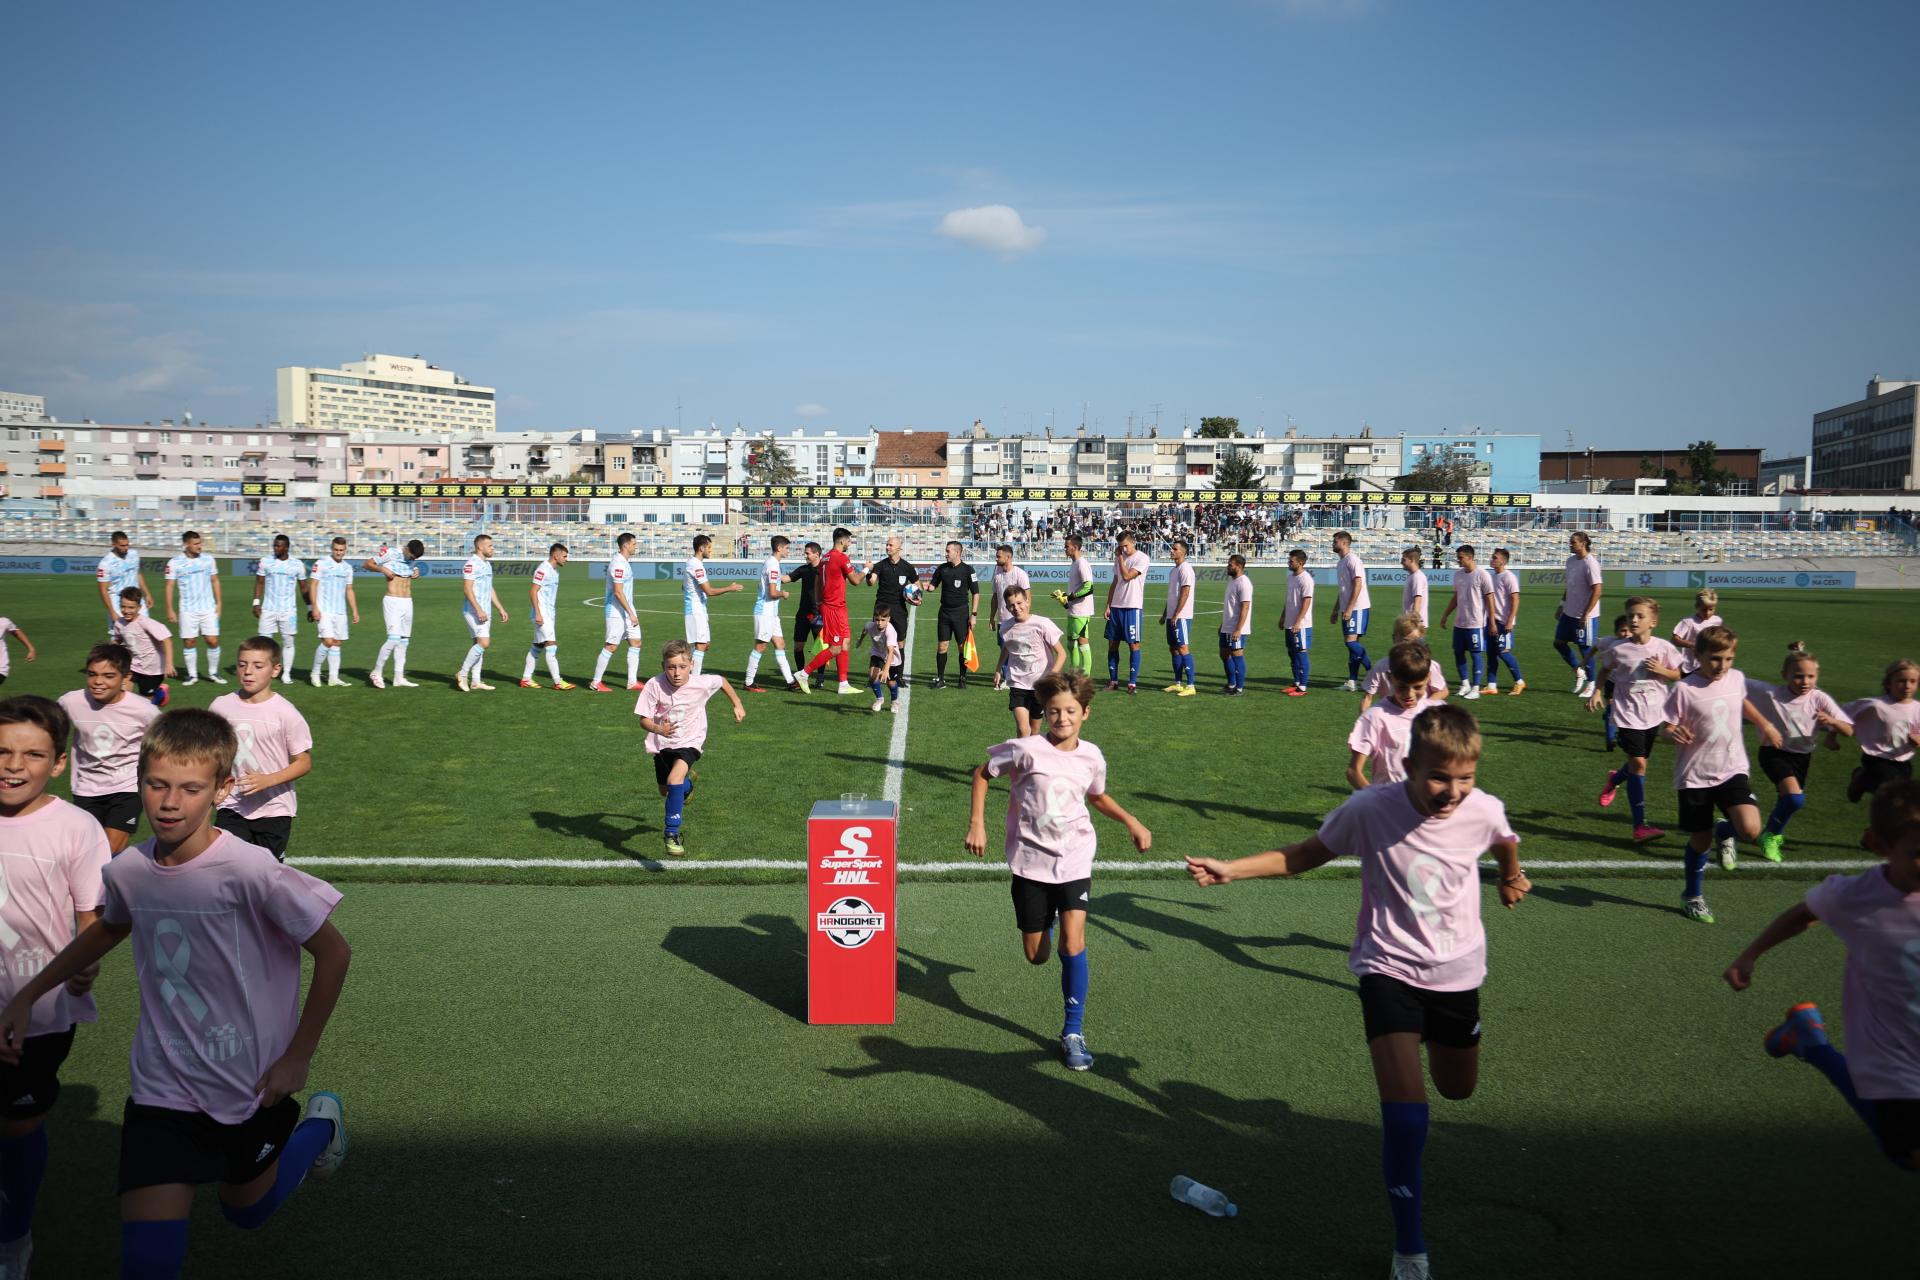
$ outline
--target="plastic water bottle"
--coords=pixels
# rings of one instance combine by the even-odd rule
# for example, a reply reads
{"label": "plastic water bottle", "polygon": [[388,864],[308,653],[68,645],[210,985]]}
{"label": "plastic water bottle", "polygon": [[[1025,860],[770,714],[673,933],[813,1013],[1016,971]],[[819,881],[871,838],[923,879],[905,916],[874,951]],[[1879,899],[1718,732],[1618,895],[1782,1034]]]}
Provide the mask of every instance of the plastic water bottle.
{"label": "plastic water bottle", "polygon": [[1173,1198],[1215,1217],[1233,1217],[1237,1215],[1237,1206],[1230,1201],[1223,1192],[1197,1182],[1182,1174],[1171,1181],[1170,1192]]}

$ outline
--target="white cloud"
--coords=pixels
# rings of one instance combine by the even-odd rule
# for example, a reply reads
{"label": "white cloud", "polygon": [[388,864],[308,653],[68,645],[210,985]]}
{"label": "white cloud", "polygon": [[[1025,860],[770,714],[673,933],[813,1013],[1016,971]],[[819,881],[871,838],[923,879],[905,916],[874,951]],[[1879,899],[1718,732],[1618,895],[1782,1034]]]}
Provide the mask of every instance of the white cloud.
{"label": "white cloud", "polygon": [[994,253],[1008,259],[1039,247],[1048,237],[1045,228],[1025,224],[1016,210],[1002,203],[951,211],[940,220],[935,233],[968,246]]}
{"label": "white cloud", "polygon": [[809,402],[798,405],[793,409],[793,413],[799,416],[807,418],[816,418],[828,415],[830,411],[828,407],[814,402]]}

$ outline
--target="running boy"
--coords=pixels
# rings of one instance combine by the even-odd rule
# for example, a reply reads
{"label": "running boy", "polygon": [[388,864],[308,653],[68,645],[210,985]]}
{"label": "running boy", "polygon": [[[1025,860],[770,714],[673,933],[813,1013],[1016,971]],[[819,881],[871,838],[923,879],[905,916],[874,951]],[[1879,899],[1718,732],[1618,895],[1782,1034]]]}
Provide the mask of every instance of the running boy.
{"label": "running boy", "polygon": [[1671,643],[1653,634],[1658,624],[1659,602],[1637,595],[1626,602],[1627,637],[1596,649],[1599,679],[1607,686],[1608,699],[1597,685],[1587,703],[1589,711],[1601,711],[1605,701],[1611,732],[1627,758],[1624,766],[1608,773],[1597,803],[1603,808],[1611,806],[1624,783],[1629,798],[1635,843],[1662,838],[1666,832],[1648,823],[1645,792],[1647,762],[1655,737],[1667,722],[1667,684],[1680,679],[1680,653]]}
{"label": "running boy", "polygon": [[209,709],[232,724],[237,741],[232,787],[217,809],[215,826],[265,850],[284,863],[297,810],[296,781],[311,772],[313,740],[306,721],[291,701],[273,691],[272,681],[282,668],[280,649],[272,637],[256,636],[242,643],[235,672],[241,689],[215,699]]}
{"label": "running boy", "polygon": [[1193,696],[1196,692],[1190,641],[1194,606],[1195,572],[1188,560],[1188,544],[1183,540],[1176,540],[1172,545],[1170,567],[1165,600],[1160,620],[1163,624],[1174,673],[1174,682],[1164,690],[1180,696]]}
{"label": "running boy", "polygon": [[1519,696],[1525,692],[1526,684],[1513,649],[1513,633],[1516,626],[1520,594],[1520,582],[1516,574],[1509,568],[1510,554],[1506,548],[1496,548],[1491,555],[1493,586],[1493,614],[1490,622],[1489,657],[1485,693],[1498,693],[1496,660],[1505,664],[1515,680],[1508,696]]}
{"label": "running boy", "polygon": [[1877,791],[1886,781],[1911,779],[1916,738],[1920,738],[1920,701],[1914,696],[1920,687],[1920,665],[1908,659],[1898,659],[1886,668],[1882,680],[1883,696],[1856,700],[1845,705],[1846,713],[1854,720],[1861,753],[1861,765],[1853,771],[1847,790],[1850,803]]}
{"label": "running boy", "polygon": [[1414,718],[1433,703],[1428,696],[1432,659],[1424,644],[1410,639],[1395,645],[1389,652],[1388,661],[1375,670],[1388,674],[1390,685],[1384,700],[1362,711],[1351,730],[1347,744],[1351,753],[1345,779],[1355,789],[1405,781],[1407,747]]}
{"label": "running boy", "polygon": [[183,553],[169,558],[165,569],[167,620],[176,625],[186,653],[187,676],[184,683],[190,685],[198,682],[198,639],[205,637],[208,659],[208,678],[215,683],[226,683],[219,673],[220,657],[220,613],[223,606],[223,594],[215,558],[202,552],[203,541],[199,532],[189,531],[182,536]]}
{"label": "running boy", "polygon": [[[1005,598],[1011,588],[1031,589],[1030,581],[1024,569],[1013,563],[1014,552],[1011,545],[1001,544],[995,551],[995,569],[990,579],[989,611],[992,616],[997,645],[1001,630],[1012,614]],[[993,686],[997,691],[1006,685],[1006,662],[1003,645],[997,653]]]}
{"label": "running boy", "polygon": [[317,623],[318,642],[308,681],[317,688],[321,685],[323,659],[327,672],[326,684],[330,687],[345,687],[347,683],[340,676],[341,644],[350,637],[349,618],[352,625],[359,625],[360,617],[353,587],[354,567],[346,558],[347,539],[337,536],[331,540],[328,556],[316,562],[311,578],[312,602],[310,617]]}
{"label": "running boy", "polygon": [[653,757],[657,784],[665,802],[663,846],[668,856],[683,856],[686,852],[682,837],[684,807],[689,800],[698,774],[691,767],[701,759],[708,728],[706,702],[717,693],[725,693],[732,706],[736,724],[746,718],[745,706],[723,676],[692,673],[691,647],[683,640],[671,640],[662,646],[662,672],[644,684],[634,710],[647,734],[643,749]]}
{"label": "running boy", "polygon": [[1010,618],[1000,626],[1000,647],[1005,656],[1009,705],[1015,721],[1016,737],[1025,738],[1035,732],[1042,719],[1042,707],[1035,689],[1043,676],[1061,672],[1067,659],[1062,630],[1048,618],[1033,613],[1030,590],[1014,587],[1006,592]]}
{"label": "running boy", "polygon": [[1693,614],[1676,622],[1672,632],[1672,641],[1682,654],[1682,673],[1689,673],[1699,667],[1695,651],[1698,634],[1707,627],[1722,625],[1722,620],[1717,611],[1718,595],[1714,589],[1707,588],[1697,592]]}
{"label": "running boy", "polygon": [[557,656],[557,596],[561,570],[567,562],[569,551],[563,543],[551,544],[547,560],[535,569],[529,591],[530,612],[533,634],[523,667],[521,688],[539,688],[534,676],[536,662],[543,655],[555,691],[571,691],[578,687],[562,678]]}
{"label": "running boy", "polygon": [[[1666,691],[1663,734],[1676,745],[1675,775],[1681,829],[1690,837],[1684,865],[1683,912],[1689,920],[1710,924],[1715,921],[1702,892],[1708,849],[1717,845],[1721,866],[1731,871],[1737,864],[1736,839],[1756,840],[1761,826],[1757,802],[1751,791],[1742,720],[1759,726],[1764,742],[1778,749],[1782,744],[1779,734],[1760,714],[1746,695],[1746,677],[1734,668],[1739,637],[1729,629],[1715,626],[1700,633],[1696,640],[1699,668]],[[1725,816],[1716,823],[1715,809]]]}
{"label": "running boy", "polygon": [[285,535],[276,535],[272,543],[272,554],[257,563],[254,596],[252,607],[253,615],[260,623],[260,634],[280,637],[286,671],[282,678],[284,683],[292,683],[291,667],[295,659],[299,615],[311,604],[308,572],[303,560],[290,556],[290,539]]}
{"label": "running boy", "polygon": [[1370,601],[1365,564],[1351,549],[1352,539],[1348,532],[1341,530],[1334,535],[1333,547],[1336,558],[1337,598],[1331,620],[1343,638],[1348,652],[1349,677],[1342,687],[1347,692],[1358,692],[1361,673],[1372,671],[1372,663],[1364,644],[1370,613]]}
{"label": "running boy", "polygon": [[1245,694],[1246,666],[1245,651],[1250,636],[1252,621],[1253,584],[1246,572],[1244,556],[1236,553],[1228,557],[1228,580],[1223,600],[1222,624],[1219,633],[1219,651],[1227,682],[1226,696],[1241,696]]}
{"label": "running boy", "polygon": [[1313,579],[1307,568],[1307,554],[1304,549],[1296,548],[1289,553],[1289,573],[1286,599],[1281,623],[1285,636],[1293,683],[1287,691],[1288,696],[1297,697],[1306,695],[1311,666]]}
{"label": "running boy", "polygon": [[1863,846],[1883,860],[1883,865],[1855,875],[1832,875],[1807,893],[1804,901],[1776,918],[1728,968],[1723,977],[1736,992],[1749,989],[1759,957],[1817,922],[1826,924],[1847,948],[1843,996],[1850,1054],[1844,1054],[1827,1038],[1820,1009],[1813,1003],[1796,1003],[1762,1042],[1770,1057],[1796,1056],[1819,1071],[1865,1123],[1886,1156],[1905,1171],[1920,1171],[1920,1021],[1912,1010],[1914,957],[1920,953],[1920,783],[1895,779],[1874,792]]}
{"label": "running boy", "polygon": [[748,692],[765,692],[757,683],[757,673],[767,646],[771,644],[786,687],[795,688],[794,676],[787,654],[779,613],[780,602],[788,598],[789,593],[784,588],[785,576],[780,561],[791,540],[783,535],[775,535],[770,542],[770,554],[760,568],[757,598],[753,607],[754,641],[746,667],[744,686]]}
{"label": "running boy", "polygon": [[139,587],[130,587],[122,590],[120,602],[121,618],[115,627],[114,641],[128,649],[131,656],[132,679],[137,692],[158,707],[164,707],[170,697],[162,679],[175,675],[171,631],[144,611],[144,596]]}
{"label": "running boy", "polygon": [[393,659],[393,688],[410,688],[418,686],[405,678],[406,657],[410,641],[414,610],[411,594],[413,583],[421,574],[417,562],[424,557],[424,544],[416,538],[401,546],[388,544],[364,562],[364,567],[386,578],[386,592],[382,605],[387,638],[378,653],[368,681],[375,689],[384,689],[383,670],[389,656]]}
{"label": "running boy", "polygon": [[462,567],[462,619],[470,633],[471,645],[456,676],[456,686],[463,691],[492,691],[494,687],[483,681],[484,659],[490,645],[491,626],[496,613],[503,624],[510,621],[510,614],[499,601],[494,586],[493,541],[489,535],[479,534],[473,540],[473,553]]}
{"label": "running boy", "polygon": [[73,727],[71,788],[74,804],[94,818],[104,830],[111,854],[118,854],[130,843],[141,812],[137,780],[138,757],[143,734],[161,711],[149,700],[132,694],[129,687],[133,657],[123,644],[102,644],[90,649],[83,671],[86,686],[63,695],[58,705]]}
{"label": "running boy", "polygon": [[1449,618],[1453,618],[1452,644],[1456,671],[1461,680],[1459,696],[1466,700],[1478,699],[1486,679],[1486,632],[1493,614],[1493,582],[1490,573],[1477,567],[1475,548],[1470,544],[1462,544],[1455,553],[1459,567],[1453,576],[1453,598],[1443,612],[1440,625],[1445,626]]}
{"label": "running boy", "polygon": [[864,624],[860,638],[869,642],[868,688],[875,696],[869,712],[878,713],[887,705],[887,698],[882,691],[884,686],[893,699],[896,709],[899,692],[898,682],[892,676],[894,661],[899,652],[899,637],[891,621],[892,610],[883,605],[876,608],[870,622]]}
{"label": "running boy", "polygon": [[1761,746],[1757,755],[1761,770],[1776,786],[1777,800],[1759,839],[1762,857],[1776,863],[1783,860],[1784,829],[1806,802],[1805,790],[1816,737],[1825,730],[1831,749],[1838,749],[1837,735],[1854,736],[1853,721],[1825,691],[1818,689],[1819,661],[1797,640],[1789,646],[1783,665],[1781,686],[1749,679],[1748,697],[1781,736],[1781,747]]}
{"label": "running boy", "polygon": [[[1447,701],[1451,687],[1439,663],[1433,660],[1425,639],[1427,628],[1416,614],[1401,614],[1395,621],[1392,633],[1392,648],[1408,641],[1415,641],[1428,652],[1429,658],[1426,697],[1430,702]],[[1359,709],[1363,713],[1373,706],[1376,698],[1391,696],[1393,686],[1390,662],[1375,665],[1370,671],[1362,686],[1363,695]]]}
{"label": "running boy", "polygon": [[[142,1005],[131,1058],[131,1090],[122,1121],[119,1178],[123,1277],[176,1276],[183,1268],[196,1183],[219,1182],[223,1215],[242,1229],[262,1226],[308,1175],[327,1177],[342,1164],[347,1144],[340,1101],[331,1093],[314,1093],[303,1111],[295,1101],[345,981],[349,945],[328,919],[340,898],[336,889],[213,827],[212,811],[228,790],[237,743],[228,722],[206,710],[180,708],[156,720],[141,749],[140,778],[147,821],[157,835],[108,863],[101,914],[0,1012],[0,1061],[19,1062],[36,1000],[93,967],[132,934]],[[314,959],[305,1007],[299,1003],[302,948]]]}
{"label": "running boy", "polygon": [[1360,913],[1348,967],[1357,975],[1365,1030],[1381,1105],[1385,1183],[1396,1236],[1391,1275],[1397,1280],[1425,1280],[1429,1267],[1421,1220],[1422,1160],[1430,1117],[1420,1058],[1425,1043],[1430,1077],[1444,1098],[1471,1097],[1477,1084],[1481,1024],[1478,993],[1486,974],[1486,940],[1480,909],[1479,859],[1484,850],[1497,858],[1500,902],[1511,910],[1532,887],[1518,861],[1518,841],[1500,801],[1474,786],[1482,739],[1470,712],[1448,705],[1428,707],[1413,723],[1404,785],[1370,787],[1353,795],[1330,814],[1317,834],[1294,846],[1230,862],[1188,857],[1189,873],[1204,887],[1252,877],[1298,875],[1343,855],[1360,859],[1363,880]]}
{"label": "running boy", "polygon": [[0,616],[0,686],[4,684],[10,673],[10,654],[6,640],[9,635],[17,635],[25,649],[27,661],[32,662],[37,660],[37,652],[29,636],[11,618]]}
{"label": "running boy", "polygon": [[[96,920],[103,896],[102,873],[110,857],[108,840],[95,820],[47,791],[49,783],[65,766],[69,724],[62,710],[46,698],[22,696],[0,700],[0,880],[9,890],[0,904],[0,1000],[15,1001],[25,980]],[[44,1122],[60,1094],[59,1071],[72,1047],[77,1023],[98,1021],[91,991],[98,965],[75,970],[69,982],[50,984],[31,1002],[0,1060],[0,1274],[26,1277],[32,1249],[31,1227],[49,1152]]]}
{"label": "running boy", "polygon": [[1125,826],[1136,851],[1145,852],[1151,847],[1152,833],[1107,793],[1107,764],[1099,748],[1081,736],[1095,692],[1092,682],[1080,672],[1056,672],[1042,677],[1033,690],[1042,708],[1046,732],[1003,742],[989,749],[986,760],[972,772],[969,825],[964,848],[975,858],[986,853],[985,803],[992,778],[1007,776],[1010,784],[1004,852],[1011,871],[1014,914],[1028,963],[1037,966],[1047,963],[1056,918],[1064,1013],[1060,1044],[1065,1066],[1083,1072],[1094,1064],[1082,1029],[1089,985],[1085,935],[1096,841],[1089,808]]}
{"label": "running boy", "polygon": [[1125,690],[1130,694],[1136,693],[1141,660],[1141,631],[1140,620],[1147,572],[1151,563],[1149,557],[1136,549],[1134,533],[1124,530],[1119,537],[1107,597],[1105,616],[1105,637],[1108,643],[1109,692],[1119,689],[1119,645],[1123,642],[1129,646],[1129,673]]}

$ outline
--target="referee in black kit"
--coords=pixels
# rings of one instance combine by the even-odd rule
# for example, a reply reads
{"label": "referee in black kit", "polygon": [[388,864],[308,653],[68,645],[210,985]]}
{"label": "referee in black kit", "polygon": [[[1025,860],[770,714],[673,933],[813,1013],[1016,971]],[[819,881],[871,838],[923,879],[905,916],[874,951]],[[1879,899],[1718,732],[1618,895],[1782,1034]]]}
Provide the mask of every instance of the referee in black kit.
{"label": "referee in black kit", "polygon": [[[963,545],[956,540],[946,543],[946,561],[931,572],[930,587],[939,589],[938,622],[937,674],[931,688],[946,687],[945,675],[950,643],[957,640],[964,644],[978,613],[980,588],[973,567],[963,561]],[[958,688],[966,688],[966,669],[963,662],[956,683]]]}
{"label": "referee in black kit", "polygon": [[918,582],[918,569],[902,557],[902,541],[897,535],[887,538],[885,557],[869,565],[866,577],[868,583],[877,587],[873,608],[887,607],[902,641],[901,661],[893,666],[889,673],[889,683],[902,682],[906,655],[904,648],[908,602],[905,594],[908,587]]}

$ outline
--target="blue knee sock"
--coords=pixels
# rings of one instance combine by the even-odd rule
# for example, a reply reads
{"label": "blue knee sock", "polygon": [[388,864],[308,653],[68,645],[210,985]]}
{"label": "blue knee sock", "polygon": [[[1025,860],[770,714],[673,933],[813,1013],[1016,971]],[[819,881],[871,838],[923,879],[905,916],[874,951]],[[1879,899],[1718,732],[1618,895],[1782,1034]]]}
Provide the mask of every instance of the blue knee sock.
{"label": "blue knee sock", "polygon": [[1119,665],[1118,650],[1116,646],[1110,646],[1109,653],[1109,675],[1111,683],[1117,683],[1119,676]]}
{"label": "blue knee sock", "polygon": [[0,1242],[12,1242],[27,1234],[31,1228],[38,1195],[48,1162],[49,1141],[45,1126],[41,1125],[25,1135],[9,1141],[0,1141]]}
{"label": "blue knee sock", "polygon": [[1190,652],[1182,657],[1184,682],[1189,685],[1196,684],[1196,670],[1194,656]]}
{"label": "blue knee sock", "polygon": [[1236,688],[1244,688],[1246,681],[1247,674],[1246,659],[1243,652],[1235,656],[1234,660],[1236,671]]}
{"label": "blue knee sock", "polygon": [[1580,651],[1581,660],[1577,667],[1583,671],[1589,681],[1594,680],[1596,673],[1596,651],[1583,646]]}
{"label": "blue knee sock", "polygon": [[1137,649],[1131,649],[1129,655],[1129,676],[1128,681],[1130,685],[1137,684],[1141,663],[1141,651]]}
{"label": "blue knee sock", "polygon": [[1427,1103],[1398,1103],[1382,1101],[1381,1106],[1383,1131],[1382,1164],[1395,1231],[1395,1250],[1403,1254],[1425,1254],[1426,1248],[1421,1226],[1422,1176],[1422,1154],[1429,1126],[1429,1109]]}
{"label": "blue knee sock", "polygon": [[1474,652],[1471,656],[1473,683],[1475,687],[1485,686],[1487,673],[1484,653]]}
{"label": "blue knee sock", "polygon": [[1468,660],[1468,652],[1464,647],[1456,645],[1453,652],[1456,676],[1463,683],[1467,682],[1469,669]]}
{"label": "blue knee sock", "polygon": [[1734,829],[1729,820],[1721,819],[1715,826],[1713,834],[1716,841],[1734,838],[1735,834]]}
{"label": "blue knee sock", "polygon": [[1684,896],[1689,898],[1703,896],[1704,876],[1708,859],[1707,850],[1696,850],[1689,846],[1684,856],[1685,882]]}
{"label": "blue knee sock", "polygon": [[679,783],[668,783],[665,801],[665,817],[666,833],[670,835],[678,835],[681,829],[684,805],[691,788],[688,782],[684,781]]}
{"label": "blue knee sock", "polygon": [[869,684],[870,692],[877,698],[882,697],[882,682],[878,679],[872,679]]}
{"label": "blue knee sock", "polygon": [[1582,660],[1576,657],[1573,646],[1565,642],[1554,641],[1554,650],[1560,655],[1569,668],[1578,669],[1582,666]]}
{"label": "blue knee sock", "polygon": [[1520,681],[1524,679],[1519,665],[1513,653],[1509,650],[1499,653],[1500,661],[1504,663],[1516,681]]}
{"label": "blue knee sock", "polygon": [[1782,793],[1778,798],[1764,830],[1769,834],[1781,834],[1793,817],[1806,803],[1805,793]]}
{"label": "blue knee sock", "polygon": [[173,1220],[125,1222],[121,1223],[122,1241],[121,1280],[177,1280],[181,1273],[188,1241],[189,1220]]}
{"label": "blue knee sock", "polygon": [[1081,1033],[1082,1029],[1089,982],[1086,951],[1071,955],[1062,950],[1059,954],[1061,969],[1061,987],[1065,1011],[1062,1035]]}
{"label": "blue knee sock", "polygon": [[1645,776],[1629,773],[1626,780],[1626,786],[1634,824],[1638,826],[1646,826]]}
{"label": "blue knee sock", "polygon": [[1817,1045],[1802,1044],[1797,1055],[1823,1074],[1878,1139],[1878,1118],[1874,1108],[1860,1099],[1856,1094],[1846,1059],[1839,1049],[1829,1043]]}
{"label": "blue knee sock", "polygon": [[301,1185],[315,1160],[332,1140],[334,1133],[334,1121],[316,1117],[300,1121],[283,1146],[277,1164],[274,1185],[257,1201],[245,1207],[221,1206],[227,1219],[243,1229],[254,1229],[264,1224],[272,1215]]}

